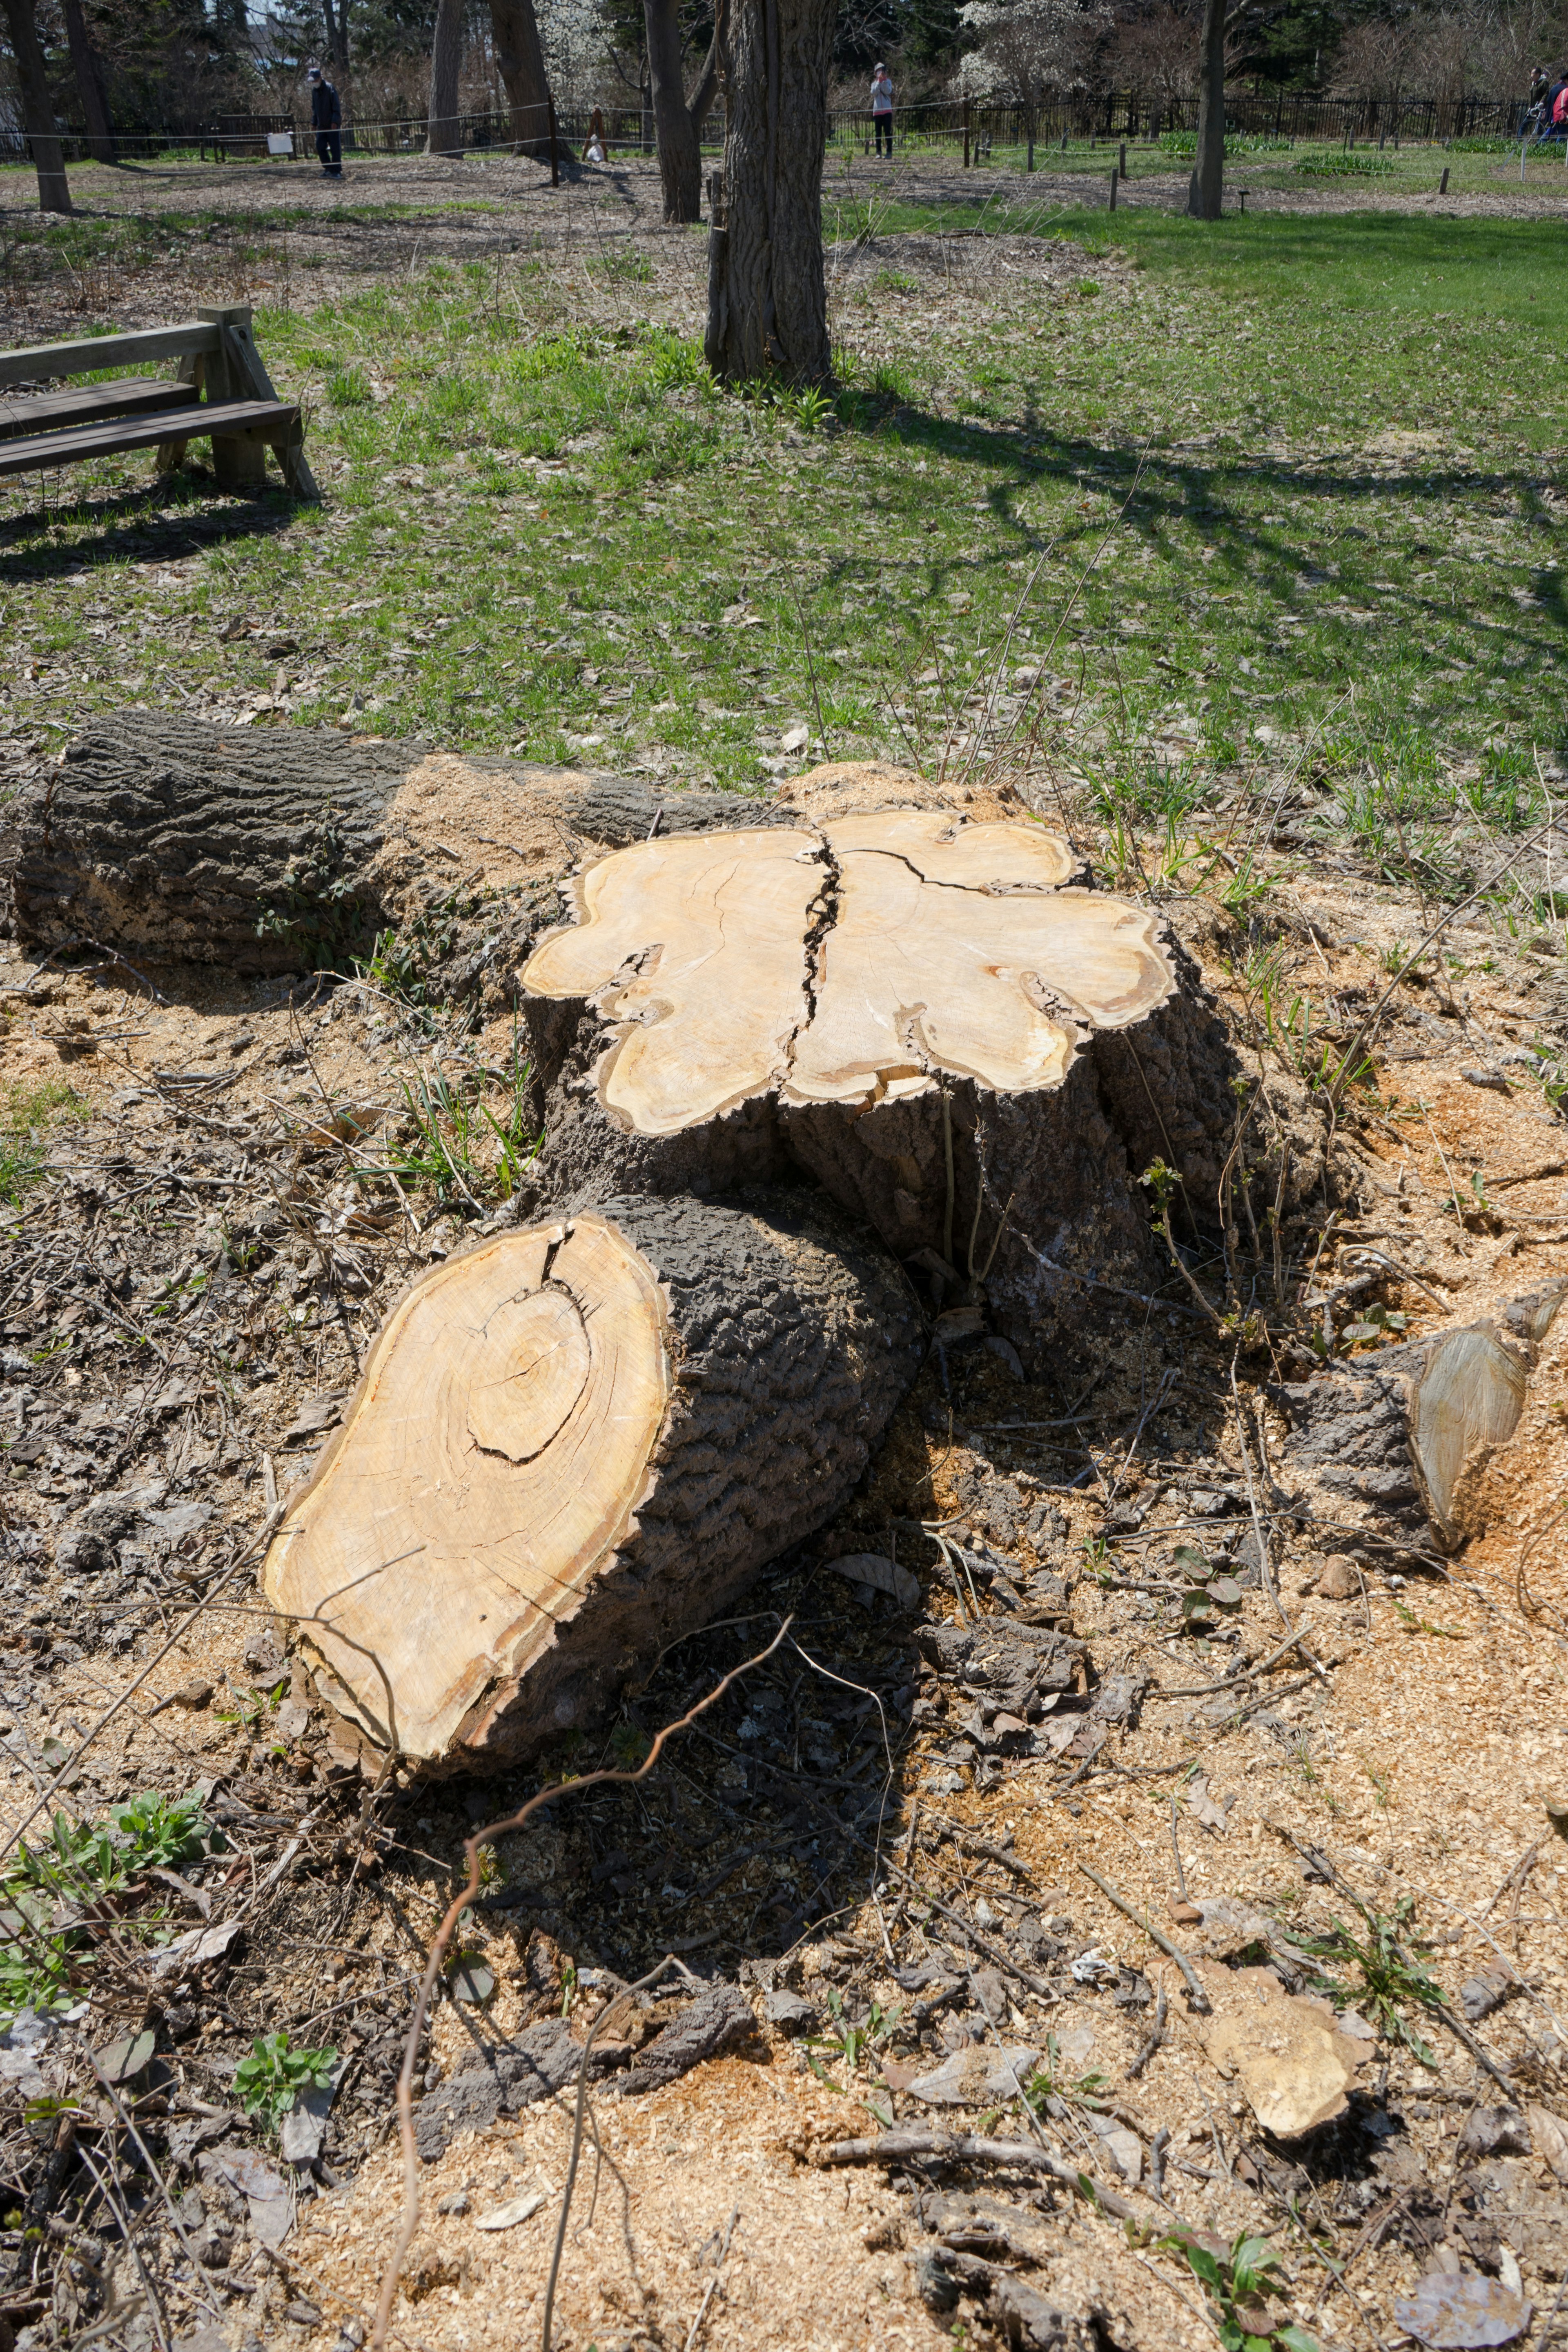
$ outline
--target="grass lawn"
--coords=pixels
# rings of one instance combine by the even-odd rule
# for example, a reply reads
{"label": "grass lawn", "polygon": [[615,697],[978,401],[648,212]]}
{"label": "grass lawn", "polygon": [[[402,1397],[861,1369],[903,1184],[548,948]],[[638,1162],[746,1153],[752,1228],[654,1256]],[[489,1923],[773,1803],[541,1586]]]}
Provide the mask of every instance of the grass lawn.
{"label": "grass lawn", "polygon": [[[847,243],[832,300],[845,393],[829,417],[715,394],[700,363],[700,233],[642,247],[583,211],[577,244],[387,271],[317,306],[258,310],[258,335],[277,383],[307,400],[323,507],[244,514],[190,486],[159,513],[135,496],[143,461],[9,488],[0,511],[0,574],[15,729],[58,741],[89,712],[124,700],[353,722],[365,730],[757,789],[811,753],[964,763],[1009,738],[1100,823],[1185,835],[1263,792],[1278,835],[1340,845],[1380,873],[1457,887],[1485,834],[1523,827],[1563,761],[1563,401],[1543,323],[1563,230],[1555,221],[1373,212],[1263,214],[1202,227],[1161,210],[1064,211],[1019,176],[987,202],[864,197],[865,173],[828,183],[828,223]],[[272,252],[288,222],[258,215],[253,235]],[[203,235],[199,208],[184,207],[177,235]]]}

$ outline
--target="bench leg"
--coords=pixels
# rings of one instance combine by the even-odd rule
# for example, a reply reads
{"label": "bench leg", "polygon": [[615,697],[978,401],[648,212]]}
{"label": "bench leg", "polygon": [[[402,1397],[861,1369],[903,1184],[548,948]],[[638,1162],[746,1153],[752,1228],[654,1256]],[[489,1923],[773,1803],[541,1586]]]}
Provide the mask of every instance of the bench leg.
{"label": "bench leg", "polygon": [[294,496],[304,500],[319,501],[320,491],[303,455],[303,433],[301,425],[296,424],[294,427],[271,444],[287,487]]}
{"label": "bench leg", "polygon": [[154,459],[154,479],[157,486],[163,487],[184,463],[188,442],[184,438],[167,441],[157,446]]}
{"label": "bench leg", "polygon": [[218,486],[223,489],[242,493],[256,494],[266,488],[265,444],[251,434],[229,436],[214,435],[211,439],[214,470]]}

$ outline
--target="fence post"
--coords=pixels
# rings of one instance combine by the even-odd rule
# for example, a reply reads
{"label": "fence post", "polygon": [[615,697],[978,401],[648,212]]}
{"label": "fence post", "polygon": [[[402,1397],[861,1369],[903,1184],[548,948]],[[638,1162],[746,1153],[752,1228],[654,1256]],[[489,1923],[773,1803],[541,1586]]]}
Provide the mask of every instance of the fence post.
{"label": "fence post", "polygon": [[547,100],[547,113],[551,159],[551,184],[553,188],[558,188],[560,184],[556,117],[552,99]]}
{"label": "fence post", "polygon": [[966,170],[971,167],[970,102],[966,97],[963,102],[963,165]]}

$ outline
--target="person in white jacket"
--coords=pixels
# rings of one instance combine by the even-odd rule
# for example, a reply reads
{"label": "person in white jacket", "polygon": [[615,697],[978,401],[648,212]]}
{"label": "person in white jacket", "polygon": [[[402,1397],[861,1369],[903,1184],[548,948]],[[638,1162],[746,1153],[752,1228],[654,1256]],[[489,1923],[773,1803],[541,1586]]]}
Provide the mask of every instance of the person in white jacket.
{"label": "person in white jacket", "polygon": [[891,159],[893,151],[893,86],[885,63],[878,62],[875,67],[870,89],[877,154],[881,156],[885,137],[887,155]]}

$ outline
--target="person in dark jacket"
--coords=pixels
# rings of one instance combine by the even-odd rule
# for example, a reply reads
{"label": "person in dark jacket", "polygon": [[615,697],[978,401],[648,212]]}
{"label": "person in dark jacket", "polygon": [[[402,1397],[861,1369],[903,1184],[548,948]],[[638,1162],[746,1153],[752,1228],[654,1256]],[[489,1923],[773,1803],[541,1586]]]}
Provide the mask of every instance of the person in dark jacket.
{"label": "person in dark jacket", "polygon": [[307,79],[310,95],[312,128],[316,135],[316,148],[324,176],[342,177],[341,104],[335,87],[326,79],[318,66],[309,68]]}

